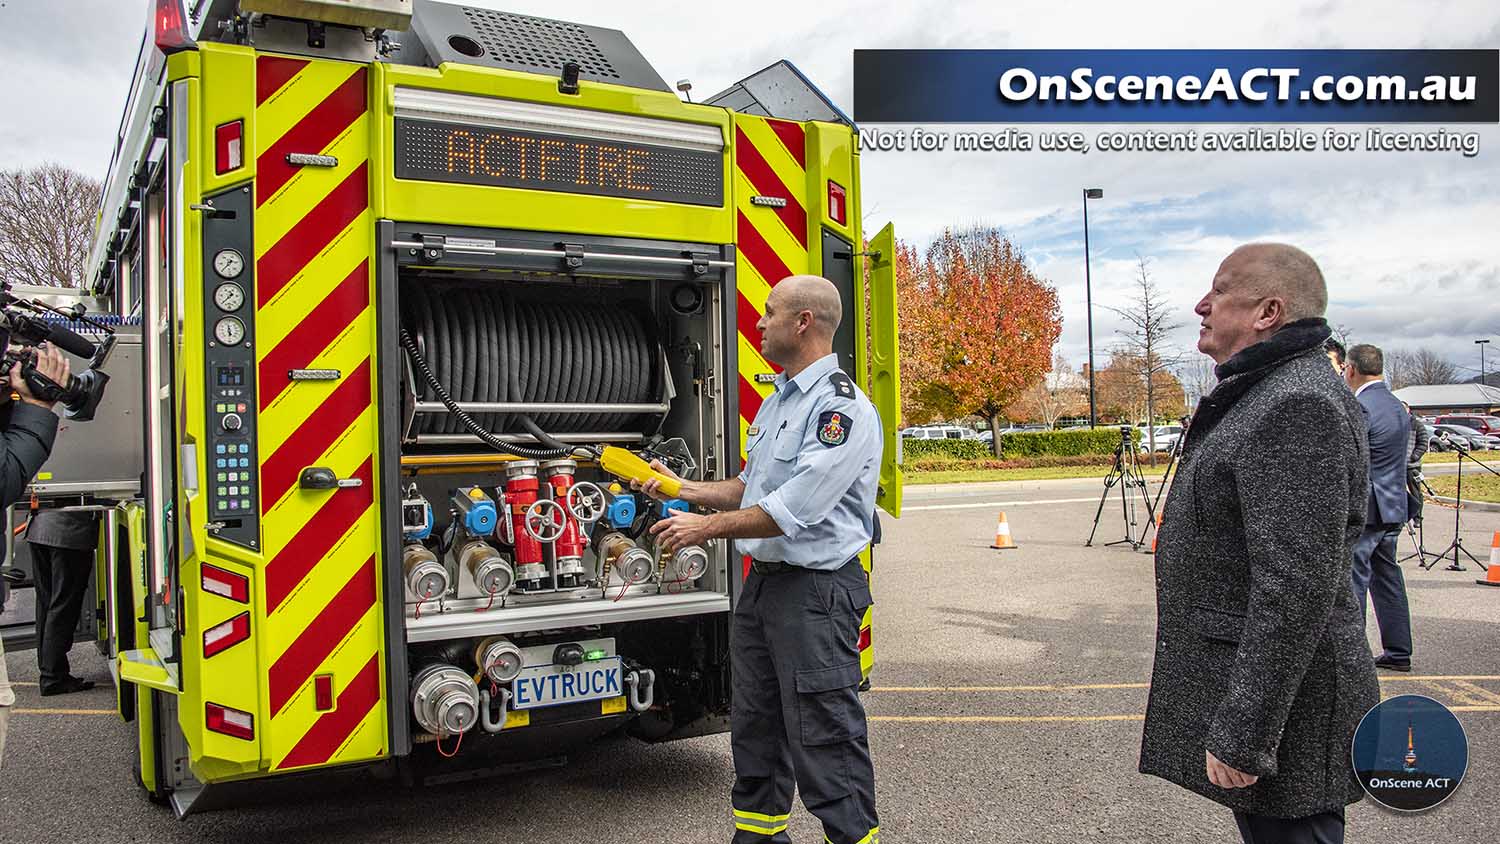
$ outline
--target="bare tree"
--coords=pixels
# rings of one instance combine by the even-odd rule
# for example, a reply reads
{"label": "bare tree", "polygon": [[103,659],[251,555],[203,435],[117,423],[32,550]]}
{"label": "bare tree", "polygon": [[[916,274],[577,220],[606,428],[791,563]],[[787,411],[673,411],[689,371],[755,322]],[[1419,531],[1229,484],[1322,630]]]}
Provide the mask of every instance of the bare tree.
{"label": "bare tree", "polygon": [[1428,347],[1421,347],[1415,350],[1392,349],[1384,353],[1384,379],[1392,390],[1419,385],[1438,385],[1455,383],[1458,378],[1458,368],[1450,361]]}
{"label": "bare tree", "polygon": [[1414,352],[1412,358],[1412,385],[1438,385],[1454,383],[1457,379],[1457,369],[1455,365],[1430,348],[1422,347]]}
{"label": "bare tree", "polygon": [[94,231],[102,184],[80,173],[57,164],[45,164],[35,168],[0,171],[0,281],[67,287],[79,286],[85,276],[85,263]]}
{"label": "bare tree", "polygon": [[[1126,338],[1122,347],[1127,359],[1134,363],[1144,388],[1145,409],[1148,426],[1147,434],[1150,453],[1155,454],[1154,432],[1155,410],[1159,401],[1167,398],[1167,379],[1160,377],[1181,364],[1184,354],[1169,342],[1170,333],[1183,324],[1172,321],[1169,304],[1150,275],[1149,260],[1137,254],[1138,270],[1133,302],[1127,308],[1106,307],[1126,320],[1128,328],[1119,332]],[[1181,386],[1173,382],[1171,389],[1181,396]]]}
{"label": "bare tree", "polygon": [[1186,406],[1190,410],[1204,397],[1210,394],[1216,385],[1218,380],[1215,374],[1215,363],[1206,355],[1188,355],[1176,374],[1184,389]]}
{"label": "bare tree", "polygon": [[1054,353],[1052,369],[1041,379],[1029,387],[1012,408],[1016,413],[1027,421],[1041,421],[1050,428],[1054,427],[1060,418],[1076,413],[1087,406],[1086,380],[1071,368],[1063,355]]}
{"label": "bare tree", "polygon": [[1346,324],[1339,323],[1331,326],[1332,335],[1336,339],[1343,345],[1345,349],[1349,348],[1352,331]]}

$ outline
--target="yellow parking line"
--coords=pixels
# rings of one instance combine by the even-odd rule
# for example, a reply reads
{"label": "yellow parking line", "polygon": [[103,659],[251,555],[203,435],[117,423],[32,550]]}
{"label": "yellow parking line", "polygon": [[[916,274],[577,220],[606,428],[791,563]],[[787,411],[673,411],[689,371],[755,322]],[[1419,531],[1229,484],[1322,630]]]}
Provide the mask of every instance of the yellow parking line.
{"label": "yellow parking line", "polygon": [[12,708],[12,714],[23,715],[112,715],[118,713],[113,709],[64,709],[42,708]]}
{"label": "yellow parking line", "polygon": [[875,722],[916,723],[1024,723],[1047,722],[1089,722],[1112,721],[1139,721],[1144,719],[1144,714],[1119,714],[1113,715],[1079,716],[869,716],[866,720]]}
{"label": "yellow parking line", "polygon": [[[1139,689],[1149,688],[1149,683],[1100,683],[1096,684],[981,686],[874,686],[870,691],[878,693],[989,693],[1012,692],[1049,692],[1083,690]],[[1500,681],[1500,675],[1410,675],[1406,676],[1380,676],[1380,682],[1487,681]]]}
{"label": "yellow parking line", "polygon": [[959,692],[963,693],[982,692],[1046,692],[1076,690],[1122,689],[1141,689],[1150,687],[1148,683],[1122,683],[1114,684],[1044,685],[988,686],[908,686],[874,687],[870,691],[877,692],[916,693],[929,692]]}

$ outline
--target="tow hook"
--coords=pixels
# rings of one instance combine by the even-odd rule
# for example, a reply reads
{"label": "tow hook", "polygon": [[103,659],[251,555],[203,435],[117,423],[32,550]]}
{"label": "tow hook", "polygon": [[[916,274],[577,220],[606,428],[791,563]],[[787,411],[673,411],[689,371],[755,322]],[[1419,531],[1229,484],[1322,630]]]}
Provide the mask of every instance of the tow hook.
{"label": "tow hook", "polygon": [[650,669],[637,669],[629,671],[623,681],[627,689],[629,707],[633,711],[638,713],[646,711],[654,704],[654,671]]}

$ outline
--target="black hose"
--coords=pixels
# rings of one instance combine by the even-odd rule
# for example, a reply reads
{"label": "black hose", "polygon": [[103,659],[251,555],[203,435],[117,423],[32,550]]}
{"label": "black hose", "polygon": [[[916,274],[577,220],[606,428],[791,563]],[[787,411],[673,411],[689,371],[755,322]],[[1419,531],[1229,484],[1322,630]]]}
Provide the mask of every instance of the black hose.
{"label": "black hose", "polygon": [[[563,403],[649,403],[659,394],[658,362],[662,353],[654,331],[633,308],[615,303],[541,303],[497,287],[478,288],[455,286],[437,289],[414,282],[401,291],[406,315],[403,326],[429,360],[430,382],[423,376],[416,387],[422,401],[432,401],[440,390],[454,402]],[[555,449],[562,444],[544,439],[545,433],[610,432],[651,428],[654,421],[650,415],[594,412],[572,413],[547,412],[524,420],[522,414],[484,413],[469,421],[490,433],[516,433],[524,430]],[[420,434],[473,432],[473,427],[452,413],[426,414],[416,429]]]}
{"label": "black hose", "polygon": [[411,358],[418,375],[432,388],[441,402],[448,408],[451,417],[488,445],[500,451],[532,459],[552,459],[568,456],[573,450],[553,439],[557,446],[545,449],[539,449],[506,442],[486,430],[458,406],[440,383],[418,350],[416,343],[404,327],[400,332],[400,342]]}

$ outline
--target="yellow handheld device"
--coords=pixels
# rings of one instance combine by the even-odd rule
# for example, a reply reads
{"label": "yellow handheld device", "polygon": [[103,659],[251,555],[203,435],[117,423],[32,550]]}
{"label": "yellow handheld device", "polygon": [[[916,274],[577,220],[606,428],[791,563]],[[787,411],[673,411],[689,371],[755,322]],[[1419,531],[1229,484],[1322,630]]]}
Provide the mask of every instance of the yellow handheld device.
{"label": "yellow handheld device", "polygon": [[599,458],[600,466],[605,470],[625,480],[631,480],[644,484],[647,480],[655,478],[661,481],[661,490],[669,496],[676,497],[681,493],[681,481],[651,469],[647,462],[633,453],[623,448],[615,446],[605,446]]}

